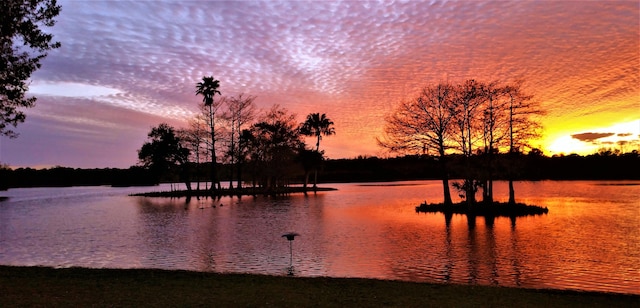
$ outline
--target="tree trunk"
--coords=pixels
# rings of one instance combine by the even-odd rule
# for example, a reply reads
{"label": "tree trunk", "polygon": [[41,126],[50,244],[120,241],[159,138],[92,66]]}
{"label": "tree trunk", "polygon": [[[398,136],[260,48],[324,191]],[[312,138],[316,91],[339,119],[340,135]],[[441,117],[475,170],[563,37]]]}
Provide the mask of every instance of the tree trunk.
{"label": "tree trunk", "polygon": [[463,186],[465,192],[466,202],[470,206],[476,203],[475,194],[474,184],[474,180],[471,171],[471,154],[470,150],[472,145],[469,143],[469,156],[465,158],[466,162],[465,164],[466,166],[466,174]]}
{"label": "tree trunk", "polygon": [[465,185],[465,189],[466,199],[468,205],[472,205],[476,203],[475,194],[475,190],[473,186],[474,186],[473,179],[469,178],[467,180],[466,178],[464,185]]}
{"label": "tree trunk", "polygon": [[489,195],[488,188],[488,180],[483,180],[481,185],[482,187],[482,201],[483,203],[487,203],[489,198],[488,193]]}
{"label": "tree trunk", "polygon": [[185,184],[187,191],[191,191],[192,190],[190,178],[190,172],[188,164],[186,164],[181,166],[180,166],[182,170],[181,171],[181,176],[182,180]]}
{"label": "tree trunk", "polygon": [[314,192],[317,188],[317,176],[318,172],[317,167],[314,171],[314,182],[313,186]]}
{"label": "tree trunk", "polygon": [[441,177],[443,185],[444,205],[449,206],[453,204],[452,202],[450,189],[449,184],[448,172],[445,153],[444,150],[444,143],[440,142],[439,148],[440,159],[439,157],[441,172]]}
{"label": "tree trunk", "polygon": [[[488,169],[487,174],[488,177],[486,182],[485,183],[486,188],[484,199],[483,201],[486,203],[493,203],[493,180],[494,164],[494,160],[492,146],[493,148],[493,143],[490,143],[490,144],[487,155],[488,155],[487,160],[488,158],[487,169]],[[493,135],[491,135],[491,138],[493,138]]]}
{"label": "tree trunk", "polygon": [[442,179],[443,187],[444,200],[444,204],[447,206],[451,206],[453,204],[452,202],[449,184],[448,177],[447,175],[444,175]]}
{"label": "tree trunk", "polygon": [[515,192],[514,188],[513,181],[512,179],[509,179],[509,201],[508,201],[510,205],[514,205],[516,203],[515,198]]}
{"label": "tree trunk", "polygon": [[209,105],[210,121],[211,148],[211,165],[210,167],[211,191],[215,191],[216,187],[216,184],[219,184],[217,176],[217,166],[215,146],[215,134],[214,115],[212,105]]}
{"label": "tree trunk", "polygon": [[229,177],[229,189],[233,189],[233,181],[234,167],[238,167],[236,166],[235,147],[235,122],[232,118],[231,129],[231,139],[230,150],[231,154],[230,157],[231,157]]}
{"label": "tree trunk", "polygon": [[241,189],[242,187],[242,164],[239,160],[237,163],[237,169],[236,167],[237,175],[237,185],[236,185],[238,189]]}
{"label": "tree trunk", "polygon": [[488,202],[493,203],[493,179],[490,179],[488,182]]}

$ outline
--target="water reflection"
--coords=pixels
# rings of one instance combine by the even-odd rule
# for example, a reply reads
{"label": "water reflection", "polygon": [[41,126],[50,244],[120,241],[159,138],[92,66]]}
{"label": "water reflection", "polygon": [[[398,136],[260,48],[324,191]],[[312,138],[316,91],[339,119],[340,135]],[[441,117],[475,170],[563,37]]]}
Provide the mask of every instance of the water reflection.
{"label": "water reflection", "polygon": [[[613,186],[595,182],[549,182],[515,183],[522,202],[547,206],[551,213],[543,216],[514,218],[468,217],[463,215],[414,213],[415,204],[440,201],[441,189],[436,181],[414,181],[391,186],[364,186],[353,184],[335,184],[339,191],[274,198],[269,197],[166,199],[126,197],[127,190],[102,188],[76,190],[54,189],[50,194],[44,189],[30,196],[28,190],[10,191],[14,196],[0,205],[0,264],[108,267],[144,267],[224,272],[241,272],[280,275],[358,277],[548,288],[569,288],[617,292],[640,293],[640,229],[640,215],[637,202],[640,186]],[[291,246],[281,236],[294,230],[301,234]],[[507,191],[502,182],[493,187],[497,195]]]}
{"label": "water reflection", "polygon": [[450,214],[445,214],[445,235],[446,233],[444,246],[445,248],[445,254],[442,278],[443,278],[444,282],[450,282],[452,274],[454,267],[454,262],[455,258],[454,257],[453,250],[451,226],[451,221],[453,214],[449,213]]}
{"label": "water reflection", "polygon": [[510,236],[510,244],[509,263],[511,266],[512,271],[512,275],[515,286],[522,286],[521,279],[521,264],[520,260],[521,256],[518,245],[518,239],[516,230],[515,225],[516,218],[514,216],[511,220],[511,226],[509,234]]}

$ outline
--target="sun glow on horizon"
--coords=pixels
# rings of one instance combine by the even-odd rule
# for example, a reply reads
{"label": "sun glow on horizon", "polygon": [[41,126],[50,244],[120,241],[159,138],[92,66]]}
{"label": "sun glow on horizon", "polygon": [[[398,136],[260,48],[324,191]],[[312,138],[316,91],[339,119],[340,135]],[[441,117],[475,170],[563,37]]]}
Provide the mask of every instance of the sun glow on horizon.
{"label": "sun glow on horizon", "polygon": [[640,150],[640,119],[632,121],[619,123],[606,127],[583,130],[569,134],[565,133],[552,139],[547,148],[550,152],[549,155],[563,155],[574,154],[585,155],[592,154],[603,148],[607,149],[618,150],[623,153],[630,152],[634,150]]}

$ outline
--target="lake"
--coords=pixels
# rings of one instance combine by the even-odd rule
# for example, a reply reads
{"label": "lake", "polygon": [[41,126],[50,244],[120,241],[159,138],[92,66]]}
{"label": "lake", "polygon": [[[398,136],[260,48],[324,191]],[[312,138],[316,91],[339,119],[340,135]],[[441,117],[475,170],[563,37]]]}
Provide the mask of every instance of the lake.
{"label": "lake", "polygon": [[[521,218],[469,219],[463,215],[455,215],[447,220],[443,214],[415,213],[415,206],[422,202],[440,202],[443,197],[439,181],[407,181],[383,183],[322,184],[339,190],[314,194],[283,197],[224,197],[218,200],[193,198],[188,202],[184,199],[130,197],[130,193],[169,190],[169,186],[122,188],[99,187],[39,188],[11,189],[0,194],[10,198],[0,203],[0,264],[34,266],[112,268],[151,268],[279,275],[377,278],[423,282],[474,284],[537,288],[571,289],[640,294],[640,181],[547,181],[515,183],[517,201],[548,207],[549,214]],[[494,189],[496,200],[507,200],[507,182],[497,182]],[[281,236],[288,232],[300,233],[292,242],[292,256],[288,240]]]}

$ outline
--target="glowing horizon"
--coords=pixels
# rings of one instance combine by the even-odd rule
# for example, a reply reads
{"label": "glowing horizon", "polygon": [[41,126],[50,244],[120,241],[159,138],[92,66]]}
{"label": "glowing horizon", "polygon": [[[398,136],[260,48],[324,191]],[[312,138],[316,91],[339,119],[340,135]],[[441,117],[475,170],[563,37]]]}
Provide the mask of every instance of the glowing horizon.
{"label": "glowing horizon", "polygon": [[624,154],[635,150],[640,152],[640,142],[637,141],[640,137],[640,120],[626,122],[617,123],[608,127],[604,127],[594,128],[559,137],[549,143],[547,147],[549,156],[554,155],[565,155],[574,154],[585,155],[592,154],[601,149],[606,149],[617,150]]}

